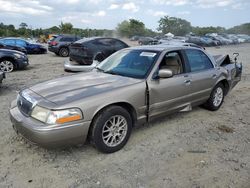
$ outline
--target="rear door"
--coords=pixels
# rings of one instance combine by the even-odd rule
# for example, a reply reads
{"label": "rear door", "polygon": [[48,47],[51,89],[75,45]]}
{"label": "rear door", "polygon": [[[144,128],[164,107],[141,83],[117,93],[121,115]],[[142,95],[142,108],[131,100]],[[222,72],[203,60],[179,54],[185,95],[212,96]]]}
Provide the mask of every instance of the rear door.
{"label": "rear door", "polygon": [[199,102],[208,99],[213,88],[218,78],[219,74],[209,57],[202,51],[198,49],[186,49],[185,52],[185,56],[187,60],[190,73],[191,91],[192,96],[191,101],[193,103]]}
{"label": "rear door", "polygon": [[102,39],[97,39],[96,41],[99,51],[97,51],[97,53],[100,52],[102,52],[103,56],[104,54],[104,59],[110,55],[115,52],[114,45],[112,43],[112,39],[108,38],[100,38]]}
{"label": "rear door", "polygon": [[128,45],[121,41],[120,40],[112,39],[112,42],[111,40],[113,47],[114,45],[114,51],[118,51],[124,48],[127,48],[128,46]]}

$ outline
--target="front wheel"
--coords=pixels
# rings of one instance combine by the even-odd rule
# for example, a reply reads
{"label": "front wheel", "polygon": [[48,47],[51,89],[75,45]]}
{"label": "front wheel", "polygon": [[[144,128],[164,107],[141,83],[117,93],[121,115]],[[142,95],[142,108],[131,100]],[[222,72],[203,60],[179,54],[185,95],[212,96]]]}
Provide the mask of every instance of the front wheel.
{"label": "front wheel", "polygon": [[14,69],[14,65],[12,61],[8,60],[2,60],[0,63],[0,70],[3,72],[7,72],[5,73],[12,72]]}
{"label": "front wheel", "polygon": [[220,83],[216,85],[212,91],[212,92],[210,96],[210,97],[204,105],[205,108],[209,110],[214,111],[218,110],[221,106],[224,100],[224,95],[225,95],[224,91],[224,87],[222,83]]}
{"label": "front wheel", "polygon": [[117,151],[121,149],[127,142],[130,136],[132,128],[132,120],[130,115],[127,110],[119,106],[112,106],[107,108],[97,115],[93,122],[93,125],[91,137],[93,143],[98,150],[105,153],[112,153]]}

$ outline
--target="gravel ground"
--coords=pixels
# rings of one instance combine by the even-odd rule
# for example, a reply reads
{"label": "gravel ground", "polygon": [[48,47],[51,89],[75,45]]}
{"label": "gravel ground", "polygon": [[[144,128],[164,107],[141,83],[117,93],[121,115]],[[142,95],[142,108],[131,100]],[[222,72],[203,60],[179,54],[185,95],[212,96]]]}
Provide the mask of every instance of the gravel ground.
{"label": "gravel ground", "polygon": [[230,46],[218,48],[208,48],[207,50],[214,54],[224,54],[236,52],[240,52],[240,59],[243,63],[244,67],[243,79],[225,99],[224,104],[218,112],[211,112],[201,108],[196,108],[189,112],[175,114],[143,126],[135,128],[127,145],[120,151],[113,154],[101,154],[89,144],[63,149],[48,150],[28,143],[16,134],[12,128],[8,113],[9,104],[16,96],[18,91],[22,88],[42,81],[69,74],[64,72],[63,67],[64,58],[58,57],[50,53],[43,55],[29,55],[30,65],[27,70],[17,71],[7,75],[0,90],[0,187],[73,187],[146,187],[167,187],[204,188],[208,187],[245,188],[250,187],[250,69],[249,60],[250,44]]}

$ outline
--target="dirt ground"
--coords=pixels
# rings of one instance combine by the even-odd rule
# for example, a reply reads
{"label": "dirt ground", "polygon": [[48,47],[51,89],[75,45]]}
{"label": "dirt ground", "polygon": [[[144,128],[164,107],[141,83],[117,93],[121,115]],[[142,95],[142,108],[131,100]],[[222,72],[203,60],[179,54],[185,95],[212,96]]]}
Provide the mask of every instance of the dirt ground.
{"label": "dirt ground", "polygon": [[50,53],[43,55],[29,55],[30,65],[27,70],[18,71],[8,74],[0,89],[0,187],[34,187],[38,188],[52,187],[61,188],[68,187],[72,188],[79,187],[118,187],[135,188],[161,187],[205,188],[209,187],[220,188],[250,188],[250,44],[234,45],[217,48],[206,48],[213,54],[231,54],[238,51],[244,66],[244,71],[242,80],[226,98],[222,107],[219,111],[211,112],[198,107],[189,112],[175,114],[151,123],[134,129],[127,145],[121,150],[113,154],[101,154],[89,144],[79,147],[73,147],[65,149],[57,149],[49,150],[29,144],[14,132],[9,117],[8,110],[10,103],[16,96],[18,91],[22,88],[42,81],[69,74],[64,72],[63,67],[64,58],[58,57]]}

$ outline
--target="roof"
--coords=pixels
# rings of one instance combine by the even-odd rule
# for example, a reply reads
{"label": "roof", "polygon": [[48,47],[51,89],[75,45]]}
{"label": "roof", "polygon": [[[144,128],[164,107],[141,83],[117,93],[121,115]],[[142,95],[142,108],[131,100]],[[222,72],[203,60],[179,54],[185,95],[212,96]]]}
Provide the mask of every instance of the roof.
{"label": "roof", "polygon": [[160,51],[169,50],[173,50],[188,49],[200,49],[198,48],[187,46],[181,46],[177,44],[171,44],[163,45],[165,44],[161,44],[159,45],[148,45],[140,46],[130,47],[129,49],[147,50]]}

